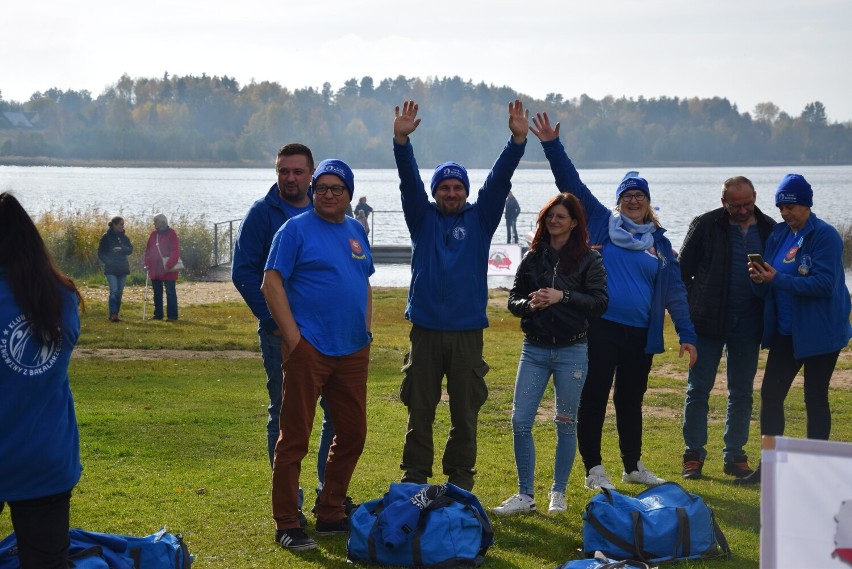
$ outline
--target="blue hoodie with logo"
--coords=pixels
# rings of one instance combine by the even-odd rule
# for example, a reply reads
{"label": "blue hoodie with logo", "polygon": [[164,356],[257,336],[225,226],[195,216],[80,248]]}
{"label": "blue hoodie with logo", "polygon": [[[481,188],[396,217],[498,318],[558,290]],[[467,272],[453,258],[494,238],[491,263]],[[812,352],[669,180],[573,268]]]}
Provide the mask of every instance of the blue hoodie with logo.
{"label": "blue hoodie with logo", "polygon": [[411,270],[412,274],[405,316],[412,323],[427,329],[449,331],[462,331],[483,329],[489,326],[486,315],[487,295],[487,267],[491,238],[501,221],[507,195],[511,188],[511,178],[524,153],[526,142],[517,145],[510,138],[488,175],[473,204],[466,204],[457,215],[444,215],[435,203],[430,201],[420,174],[411,143],[400,145],[394,142],[394,154],[399,175],[403,213],[411,236],[412,250]]}
{"label": "blue hoodie with logo", "polygon": [[80,322],[77,297],[74,292],[60,286],[64,302],[61,326],[61,339],[56,345],[46,345],[34,335],[12,292],[4,269],[0,268],[0,378],[0,488],[0,502],[35,499],[65,492],[74,487],[81,475],[78,428],[68,373],[71,354],[80,334]]}

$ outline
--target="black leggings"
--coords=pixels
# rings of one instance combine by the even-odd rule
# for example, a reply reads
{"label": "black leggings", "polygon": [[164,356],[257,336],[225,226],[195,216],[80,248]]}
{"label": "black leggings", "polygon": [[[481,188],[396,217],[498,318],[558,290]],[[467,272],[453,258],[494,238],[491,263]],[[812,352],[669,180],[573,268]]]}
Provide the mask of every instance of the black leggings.
{"label": "black leggings", "polygon": [[[71,490],[59,494],[35,499],[9,502],[12,525],[16,535],[19,559],[22,569],[68,569],[68,558]],[[0,502],[0,512],[4,504]]]}
{"label": "black leggings", "polygon": [[578,446],[586,471],[602,463],[601,450],[602,432],[610,392],[614,381],[613,400],[622,461],[626,472],[636,471],[636,462],[641,458],[642,436],[642,406],[653,356],[644,352],[647,338],[647,329],[629,326],[598,318],[591,318],[588,331],[588,350],[589,366],[579,405],[577,430]]}
{"label": "black leggings", "polygon": [[794,359],[792,336],[781,335],[776,333],[769,350],[761,391],[761,409],[760,416],[761,434],[780,436],[784,434],[785,425],[784,402],[794,379],[800,370],[804,366],[804,395],[807,417],[807,438],[828,440],[831,429],[831,415],[828,396],[828,387],[839,355],[839,351],[807,357],[800,360]]}

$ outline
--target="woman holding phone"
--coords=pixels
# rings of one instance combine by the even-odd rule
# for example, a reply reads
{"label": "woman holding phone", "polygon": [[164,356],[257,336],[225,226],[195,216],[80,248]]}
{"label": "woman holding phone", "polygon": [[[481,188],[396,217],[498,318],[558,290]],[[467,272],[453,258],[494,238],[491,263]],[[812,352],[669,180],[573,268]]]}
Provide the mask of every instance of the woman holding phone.
{"label": "woman holding phone", "polygon": [[[831,415],[828,396],[828,388],[840,350],[846,346],[852,336],[850,321],[850,296],[846,286],[843,262],[843,242],[836,229],[817,217],[811,210],[813,203],[813,190],[804,177],[798,174],[787,174],[776,190],[775,201],[784,222],[775,226],[766,243],[764,263],[756,258],[749,263],[749,272],[755,292],[764,299],[764,329],[761,346],[769,349],[761,391],[760,427],[762,435],[783,436],[785,428],[784,402],[794,379],[800,370],[804,367],[804,394],[807,417],[806,438],[828,440],[831,429]],[[759,466],[752,475],[734,482],[743,484],[760,483],[760,470]]]}

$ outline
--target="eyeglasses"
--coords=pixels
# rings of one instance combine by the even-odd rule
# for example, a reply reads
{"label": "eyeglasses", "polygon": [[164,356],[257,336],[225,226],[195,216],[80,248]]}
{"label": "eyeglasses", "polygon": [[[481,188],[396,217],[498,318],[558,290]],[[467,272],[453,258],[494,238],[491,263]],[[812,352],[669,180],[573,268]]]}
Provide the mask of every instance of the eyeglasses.
{"label": "eyeglasses", "polygon": [[330,190],[334,196],[340,196],[347,189],[345,185],[336,185],[332,186],[326,185],[319,185],[314,187],[314,192],[318,195],[325,195]]}
{"label": "eyeglasses", "polygon": [[733,204],[726,201],[725,203],[728,208],[732,210],[747,210],[755,206],[755,202],[753,201],[741,204]]}
{"label": "eyeglasses", "polygon": [[642,192],[635,192],[633,193],[625,193],[621,195],[621,200],[625,202],[634,201],[638,203],[644,202],[647,196]]}
{"label": "eyeglasses", "polygon": [[548,213],[546,214],[545,215],[545,219],[548,220],[552,220],[554,219],[558,221],[564,221],[570,219],[570,216],[562,214]]}

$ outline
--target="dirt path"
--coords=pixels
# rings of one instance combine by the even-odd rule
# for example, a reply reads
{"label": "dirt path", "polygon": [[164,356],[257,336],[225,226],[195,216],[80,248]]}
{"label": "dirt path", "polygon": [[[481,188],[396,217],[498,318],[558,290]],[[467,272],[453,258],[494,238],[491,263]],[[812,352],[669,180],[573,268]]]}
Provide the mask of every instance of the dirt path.
{"label": "dirt path", "polygon": [[[181,350],[92,349],[91,349],[78,349],[74,351],[75,357],[98,357],[120,360],[147,360],[164,358],[177,359],[200,359],[217,358],[234,359],[259,357],[258,352],[229,350],[212,352]],[[177,282],[177,292],[180,304],[195,305],[234,301],[241,302],[242,298],[231,282],[192,282]],[[650,388],[649,392],[677,391],[682,394],[686,384],[686,374],[670,365],[660,365],[653,368],[652,375],[683,380],[683,388]],[[852,388],[852,369],[837,369],[832,378],[832,387],[847,389]],[[108,298],[108,286],[83,286],[81,292],[85,298],[106,302]],[[144,286],[130,286],[125,289],[124,300],[131,302],[144,302]],[[490,304],[505,306],[507,291],[498,290],[491,293]],[[717,376],[713,392],[717,394],[726,393],[724,368]],[[839,363],[852,361],[852,351],[845,350],[840,353]],[[762,368],[758,373],[754,388],[758,391],[763,372]],[[660,408],[660,414],[673,413],[676,411]],[[802,380],[801,374],[793,384],[801,384]],[[151,302],[151,292],[149,288],[147,302]],[[761,359],[765,361],[766,352],[762,351]],[[652,408],[651,413],[659,412]]]}

